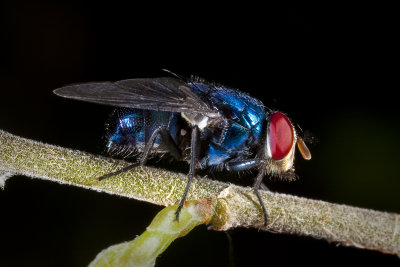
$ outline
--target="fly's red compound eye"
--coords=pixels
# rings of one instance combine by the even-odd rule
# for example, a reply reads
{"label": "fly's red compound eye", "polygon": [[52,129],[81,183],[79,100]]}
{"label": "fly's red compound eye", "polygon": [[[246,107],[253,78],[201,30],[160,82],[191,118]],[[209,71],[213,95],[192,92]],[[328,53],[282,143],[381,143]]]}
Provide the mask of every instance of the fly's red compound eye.
{"label": "fly's red compound eye", "polygon": [[269,146],[271,155],[273,159],[279,160],[285,158],[290,152],[293,145],[294,136],[293,129],[292,125],[288,118],[283,114],[278,112],[272,114],[270,119],[269,126]]}

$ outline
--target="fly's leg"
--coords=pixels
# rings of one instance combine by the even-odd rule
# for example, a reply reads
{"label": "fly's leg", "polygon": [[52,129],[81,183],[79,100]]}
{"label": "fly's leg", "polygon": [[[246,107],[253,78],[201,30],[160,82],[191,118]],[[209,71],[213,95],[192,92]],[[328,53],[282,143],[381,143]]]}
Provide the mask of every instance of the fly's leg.
{"label": "fly's leg", "polygon": [[253,159],[241,160],[240,161],[236,160],[237,161],[230,161],[226,163],[225,164],[225,168],[229,171],[239,171],[248,170],[252,168],[258,167],[263,164],[264,164],[265,161],[261,159],[257,158]]}
{"label": "fly's leg", "polygon": [[186,186],[185,191],[182,197],[177,210],[175,214],[176,216],[176,220],[179,221],[179,215],[186,199],[187,197],[188,192],[193,179],[194,176],[195,178],[196,164],[198,160],[199,153],[199,149],[200,135],[199,129],[196,125],[192,128],[191,139],[191,151],[190,168],[188,176],[188,181]]}
{"label": "fly's leg", "polygon": [[260,190],[261,189],[265,191],[272,191],[264,184],[266,183],[261,182],[260,186]]}
{"label": "fly's leg", "polygon": [[114,172],[107,174],[97,178],[100,181],[106,178],[108,178],[130,170],[136,167],[145,165],[147,161],[151,151],[155,143],[156,137],[160,134],[162,143],[166,146],[171,155],[177,159],[181,159],[181,154],[180,150],[175,143],[166,128],[160,127],[154,131],[144,149],[144,151],[140,161]]}
{"label": "fly's leg", "polygon": [[123,173],[128,171],[141,165],[140,164],[139,162],[136,163],[132,164],[117,171],[106,174],[97,178],[95,178],[99,181],[103,180],[110,177]]}
{"label": "fly's leg", "polygon": [[156,139],[159,134],[161,137],[161,142],[164,144],[168,151],[175,159],[180,160],[182,156],[181,157],[181,152],[173,140],[168,131],[166,128],[161,127],[157,129],[156,129],[150,138],[147,144],[144,149],[144,152],[141,158],[140,162],[140,166],[144,166],[146,163],[149,157],[151,150],[153,147]]}
{"label": "fly's leg", "polygon": [[259,189],[263,179],[265,175],[265,168],[261,167],[261,168],[257,176],[253,185],[253,190],[258,199],[263,211],[264,217],[264,226],[267,226],[268,219],[268,215],[266,211],[265,206],[259,193],[258,190]]}
{"label": "fly's leg", "polygon": [[259,201],[260,205],[262,208],[264,216],[264,224],[266,227],[268,220],[268,216],[263,202],[258,191],[260,188],[264,190],[269,191],[268,187],[264,184],[263,185],[262,181],[265,175],[265,160],[258,158],[254,159],[252,159],[237,161],[228,162],[224,165],[228,171],[241,171],[250,169],[255,167],[259,167],[259,172],[257,176],[253,185],[253,190]]}

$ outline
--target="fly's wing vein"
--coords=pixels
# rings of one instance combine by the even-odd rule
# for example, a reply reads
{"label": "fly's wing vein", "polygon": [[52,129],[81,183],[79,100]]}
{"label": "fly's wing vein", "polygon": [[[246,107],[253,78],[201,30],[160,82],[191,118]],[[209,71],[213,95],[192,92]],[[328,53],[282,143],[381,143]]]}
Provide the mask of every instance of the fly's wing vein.
{"label": "fly's wing vein", "polygon": [[143,109],[176,112],[198,113],[210,117],[216,117],[220,114],[208,106],[201,98],[197,96],[185,82],[174,78],[163,77],[161,78],[137,79],[122,80],[114,83],[110,82],[87,83],[70,85],[54,90],[54,94],[64,97],[92,103],[121,107]]}

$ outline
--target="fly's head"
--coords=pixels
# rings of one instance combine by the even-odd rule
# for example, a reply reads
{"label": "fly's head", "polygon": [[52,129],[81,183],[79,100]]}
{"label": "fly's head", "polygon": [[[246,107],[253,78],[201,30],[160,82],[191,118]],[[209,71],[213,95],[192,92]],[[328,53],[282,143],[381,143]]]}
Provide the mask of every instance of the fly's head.
{"label": "fly's head", "polygon": [[287,174],[294,174],[293,169],[294,156],[296,144],[302,156],[306,160],[311,160],[311,154],[302,138],[297,135],[295,128],[292,123],[286,115],[280,112],[272,112],[267,120],[266,129],[266,135],[263,155],[267,162],[266,168],[268,173],[282,177],[288,177],[289,180],[295,175],[284,175]]}

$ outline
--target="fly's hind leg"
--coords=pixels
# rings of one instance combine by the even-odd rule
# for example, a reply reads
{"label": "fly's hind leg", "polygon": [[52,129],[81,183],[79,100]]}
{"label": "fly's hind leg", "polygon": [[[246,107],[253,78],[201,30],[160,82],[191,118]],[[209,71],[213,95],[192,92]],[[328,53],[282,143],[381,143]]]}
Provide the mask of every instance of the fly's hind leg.
{"label": "fly's hind leg", "polygon": [[161,137],[161,141],[165,146],[171,155],[177,159],[181,159],[181,152],[173,140],[169,133],[167,129],[163,127],[160,127],[154,131],[144,149],[144,151],[140,161],[114,172],[106,174],[97,178],[100,181],[106,178],[108,178],[128,171],[139,166],[144,166],[148,159],[152,149],[154,146],[157,136],[160,135]]}
{"label": "fly's hind leg", "polygon": [[99,181],[103,180],[110,177],[123,173],[128,171],[141,165],[140,164],[139,162],[132,164],[117,171],[106,174],[101,176],[97,178],[95,178]]}

